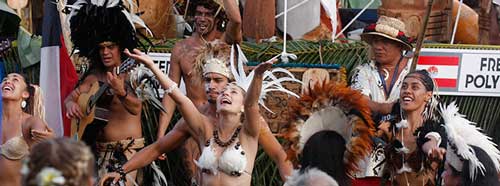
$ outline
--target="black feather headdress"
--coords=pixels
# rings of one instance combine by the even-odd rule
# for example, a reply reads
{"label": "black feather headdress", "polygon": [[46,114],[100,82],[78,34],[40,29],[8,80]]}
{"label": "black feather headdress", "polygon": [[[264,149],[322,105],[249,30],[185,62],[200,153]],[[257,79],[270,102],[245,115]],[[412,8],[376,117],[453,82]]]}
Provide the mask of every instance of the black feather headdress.
{"label": "black feather headdress", "polygon": [[136,25],[140,27],[145,28],[147,33],[151,35],[151,32],[140,18],[134,13],[137,6],[130,0],[124,2],[121,0],[78,0],[75,4],[65,6],[71,9],[69,20],[71,32],[71,39],[74,45],[75,49],[79,50],[80,55],[93,59],[98,59],[98,44],[107,41],[115,42],[122,49],[126,48],[131,49],[135,48],[140,44],[138,36],[146,37],[139,32],[136,31]]}

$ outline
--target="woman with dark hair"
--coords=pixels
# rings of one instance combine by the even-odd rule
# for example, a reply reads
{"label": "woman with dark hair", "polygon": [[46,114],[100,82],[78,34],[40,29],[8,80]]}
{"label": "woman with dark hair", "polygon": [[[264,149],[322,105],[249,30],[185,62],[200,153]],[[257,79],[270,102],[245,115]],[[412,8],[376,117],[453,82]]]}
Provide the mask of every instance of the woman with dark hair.
{"label": "woman with dark hair", "polygon": [[[462,183],[470,183],[478,179],[478,174],[486,175],[495,174],[500,170],[500,152],[486,135],[482,134],[474,124],[466,119],[457,111],[459,110],[454,103],[447,106],[442,105],[437,112],[438,101],[435,93],[436,85],[426,70],[420,70],[408,74],[405,78],[402,85],[399,103],[393,112],[400,113],[400,122],[384,129],[390,142],[386,152],[387,163],[386,170],[389,174],[389,180],[395,185],[435,185],[441,181],[438,172],[442,171],[444,158],[449,166],[461,171],[465,169],[469,170],[467,178],[473,180]],[[476,156],[473,146],[481,147],[492,160],[491,164],[496,171],[485,168],[483,161]]]}
{"label": "woman with dark hair", "polygon": [[[443,181],[445,186],[496,186],[500,185],[498,178],[497,171],[495,168],[495,165],[491,158],[484,150],[479,147],[475,146],[471,146],[472,149],[479,162],[481,162],[484,167],[484,172],[477,172],[473,175],[471,175],[471,171],[472,167],[470,166],[471,160],[467,160],[463,161],[463,169],[459,170],[455,168],[447,161],[445,165],[445,170],[442,174]],[[452,153],[451,151],[447,153]]]}
{"label": "woman with dark hair", "polygon": [[10,73],[2,81],[1,86],[2,90],[2,139],[0,139],[0,183],[7,185],[21,185],[21,176],[20,172],[23,158],[29,154],[31,146],[40,141],[46,138],[50,138],[54,135],[43,120],[43,104],[41,104],[41,98],[39,88],[29,84],[23,75],[16,73]]}
{"label": "woman with dark hair", "polygon": [[321,131],[316,133],[305,143],[300,162],[301,167],[299,172],[303,173],[307,170],[312,168],[316,168],[326,173],[337,181],[340,186],[346,186],[350,184],[344,165],[344,153],[346,150],[346,142],[341,135],[334,131]]}
{"label": "woman with dark hair", "polygon": [[446,132],[435,112],[437,104],[437,97],[433,94],[436,87],[433,81],[426,70],[420,70],[408,74],[404,79],[401,88],[399,101],[393,112],[399,113],[398,124],[393,124],[388,128],[382,128],[389,140],[389,144],[386,150],[386,163],[385,170],[389,179],[393,185],[436,185],[436,175],[442,159],[446,150]]}
{"label": "woman with dark hair", "polygon": [[299,170],[294,173],[290,180],[295,180],[309,169],[318,169],[326,173],[336,180],[340,186],[351,185],[351,178],[360,168],[360,163],[368,156],[372,149],[372,143],[371,139],[374,135],[375,128],[370,116],[370,111],[367,102],[362,93],[349,87],[342,77],[325,82],[325,81],[311,85],[306,85],[305,89],[299,99],[289,101],[290,123],[284,127],[285,132],[283,136],[286,140],[285,145],[288,156]]}

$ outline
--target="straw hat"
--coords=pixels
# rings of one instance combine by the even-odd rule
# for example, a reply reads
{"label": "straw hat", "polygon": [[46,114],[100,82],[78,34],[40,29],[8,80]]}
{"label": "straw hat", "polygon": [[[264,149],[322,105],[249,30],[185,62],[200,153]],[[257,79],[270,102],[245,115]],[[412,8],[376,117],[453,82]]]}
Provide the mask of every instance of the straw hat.
{"label": "straw hat", "polygon": [[379,36],[399,42],[403,47],[404,50],[411,50],[412,48],[411,41],[413,40],[405,34],[406,31],[404,23],[398,19],[390,17],[384,16],[380,16],[376,24],[371,24],[364,28],[361,38],[364,42],[370,43],[374,36]]}

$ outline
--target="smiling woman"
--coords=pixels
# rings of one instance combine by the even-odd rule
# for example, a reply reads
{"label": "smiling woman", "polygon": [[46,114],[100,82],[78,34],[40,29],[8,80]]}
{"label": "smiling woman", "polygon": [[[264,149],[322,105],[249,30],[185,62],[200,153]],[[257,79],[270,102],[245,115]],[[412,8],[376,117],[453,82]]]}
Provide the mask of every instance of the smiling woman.
{"label": "smiling woman", "polygon": [[[282,87],[280,83],[283,81],[291,81],[295,79],[289,77],[278,79],[272,74],[274,71],[267,71],[275,60],[271,60],[260,64],[248,75],[243,70],[243,61],[239,60],[237,63],[239,71],[236,70],[235,63],[231,59],[231,70],[233,76],[235,77],[236,83],[231,83],[223,89],[216,101],[216,116],[213,120],[199,111],[191,100],[180,92],[177,87],[177,84],[167,77],[156,67],[151,59],[146,55],[135,49],[132,53],[126,52],[129,56],[152,70],[165,90],[165,94],[171,97],[176,103],[193,135],[197,137],[201,155],[195,163],[201,171],[201,185],[213,186],[218,185],[222,186],[237,185],[249,186],[251,183],[251,178],[258,146],[258,140],[261,129],[261,118],[259,110],[259,103],[266,93],[273,90],[275,91],[290,92]],[[231,49],[231,58],[234,59],[235,51],[242,53],[239,47]],[[283,69],[278,69],[282,72],[288,72]],[[244,58],[240,54],[240,59]],[[119,178],[114,177],[116,181]]]}
{"label": "smiling woman", "polygon": [[31,146],[45,139],[53,137],[53,133],[39,116],[43,114],[43,105],[40,101],[40,97],[39,88],[28,83],[26,78],[20,74],[12,73],[3,78],[1,86],[2,90],[2,104],[3,108],[2,117],[2,136],[0,148],[0,169],[2,172],[0,175],[0,183],[7,185],[21,185],[21,176],[20,171],[23,158],[28,155]]}
{"label": "smiling woman", "polygon": [[442,169],[440,161],[442,160],[445,152],[446,152],[447,136],[444,126],[441,125],[442,120],[436,112],[437,98],[433,93],[435,88],[435,84],[427,71],[421,70],[409,74],[405,77],[401,89],[399,103],[395,105],[394,113],[400,113],[397,119],[394,120],[389,127],[383,127],[388,139],[389,144],[386,150],[386,157],[387,163],[385,168],[391,182],[396,185],[435,185],[440,182],[436,177],[438,169]]}

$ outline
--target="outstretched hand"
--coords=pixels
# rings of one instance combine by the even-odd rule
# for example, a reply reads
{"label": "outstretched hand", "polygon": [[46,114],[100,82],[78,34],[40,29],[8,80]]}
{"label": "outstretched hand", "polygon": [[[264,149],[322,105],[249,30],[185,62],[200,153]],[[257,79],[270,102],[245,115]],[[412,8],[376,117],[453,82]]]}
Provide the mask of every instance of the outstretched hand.
{"label": "outstretched hand", "polygon": [[152,59],[147,55],[143,53],[139,50],[137,49],[133,49],[133,51],[131,52],[127,49],[125,49],[124,52],[127,55],[131,58],[135,60],[140,63],[144,64],[146,67],[150,68],[154,63]]}
{"label": "outstretched hand", "polygon": [[255,74],[257,75],[262,74],[267,70],[269,70],[272,66],[273,63],[277,61],[278,60],[274,58],[272,59],[267,61],[259,64],[255,69]]}

